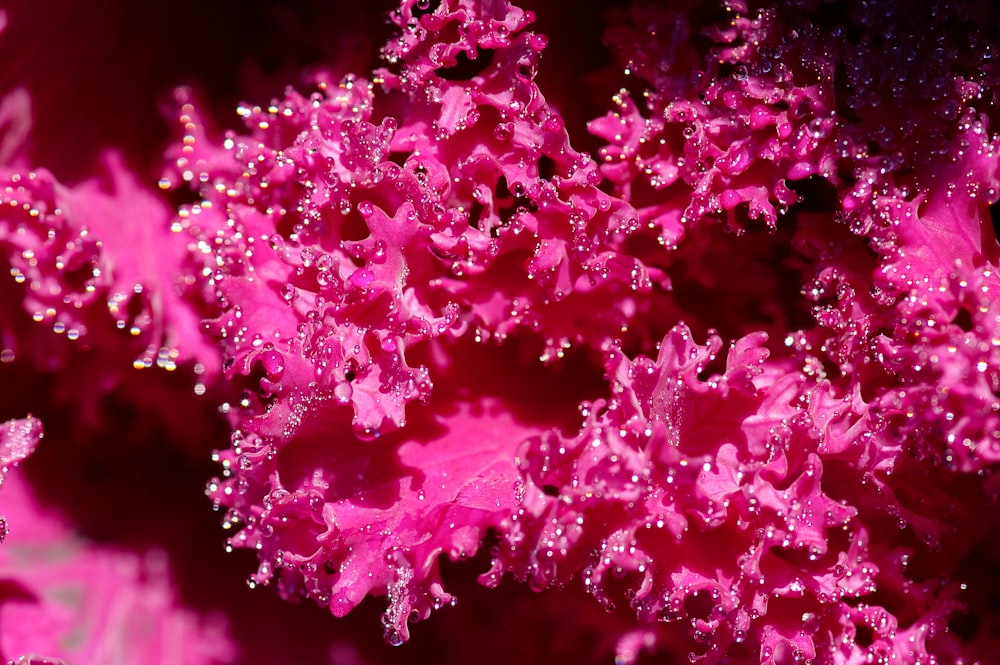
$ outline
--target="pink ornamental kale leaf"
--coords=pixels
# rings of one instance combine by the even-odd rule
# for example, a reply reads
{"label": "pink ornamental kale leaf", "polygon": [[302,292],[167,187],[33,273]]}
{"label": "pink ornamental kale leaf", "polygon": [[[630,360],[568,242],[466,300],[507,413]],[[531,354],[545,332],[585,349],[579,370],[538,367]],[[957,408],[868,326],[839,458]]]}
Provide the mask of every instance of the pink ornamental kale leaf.
{"label": "pink ornamental kale leaf", "polygon": [[[348,76],[336,87],[321,80],[310,98],[292,92],[269,107],[241,110],[252,136],[229,135],[220,150],[208,141],[189,102],[182,107],[187,128],[175,181],[200,182],[203,201],[184,210],[178,223],[190,230],[224,314],[212,324],[228,354],[227,372],[260,382],[236,412],[235,447],[222,458],[232,477],[211,485],[210,494],[231,512],[227,523],[244,527],[232,543],[258,548],[263,560],[254,584],[266,583],[276,574],[285,595],[307,594],[342,615],[371,591],[390,595],[387,637],[404,639],[411,610],[417,618],[450,599],[436,575],[437,556],[468,556],[514,504],[513,446],[554,419],[539,409],[527,420],[514,415],[524,396],[495,396],[508,379],[494,358],[452,340],[471,336],[531,349],[512,338],[527,333],[545,336],[535,355],[563,357],[572,346],[623,333],[641,292],[652,288],[641,264],[613,250],[631,230],[630,209],[596,189],[597,171],[590,159],[570,149],[560,120],[535,87],[531,68],[545,40],[522,30],[527,19],[503,10],[504,22],[483,23],[468,7],[457,6],[453,13],[427,15],[423,38],[433,45],[432,68],[417,51],[400,44],[401,73],[377,72],[377,84]],[[461,49],[493,60],[478,74],[458,80],[439,72]],[[481,385],[469,367],[497,377],[494,386]],[[452,24],[464,26],[457,43],[444,42]],[[496,130],[495,119],[505,117],[510,133]]]}
{"label": "pink ornamental kale leaf", "polygon": [[[994,346],[999,324],[989,295],[996,279],[997,244],[986,205],[996,198],[997,151],[982,93],[996,78],[951,44],[980,40],[976,28],[953,18],[911,38],[896,35],[912,18],[891,7],[859,10],[829,24],[781,7],[744,17],[747,8],[732,4],[733,18],[698,29],[709,41],[695,41],[689,21],[712,15],[639,7],[629,16],[649,34],[620,37],[629,68],[653,85],[644,98],[653,118],[636,125],[637,106],[622,102],[627,112],[592,125],[600,136],[629,144],[605,149],[605,173],[649,221],[660,242],[676,255],[721,220],[740,233],[751,229],[754,216],[791,229],[791,248],[815,322],[782,332],[784,347],[773,348],[751,388],[759,403],[744,406],[727,373],[711,370],[719,342],[675,354],[677,332],[664,339],[657,368],[640,356],[623,372],[613,350],[609,358],[610,401],[584,407],[589,416],[577,438],[550,435],[525,442],[519,453],[528,490],[521,508],[505,525],[505,542],[489,579],[507,569],[541,587],[564,583],[582,568],[586,585],[606,604],[615,588],[645,620],[682,620],[690,626],[691,659],[713,663],[729,658],[847,662],[865,658],[954,659],[962,647],[941,627],[961,616],[961,563],[987,548],[981,516],[995,500],[995,418],[998,408]],[[920,85],[952,93],[897,119],[880,111],[914,61],[926,62]],[[874,42],[853,27],[883,27],[892,46],[893,76],[875,76]],[[758,564],[763,595],[744,594]],[[672,534],[658,549],[647,531],[655,526]],[[811,179],[789,202],[786,180]],[[689,116],[692,124],[675,136],[669,126]],[[706,391],[727,405],[704,410]],[[802,55],[780,62],[771,60],[774,50]],[[804,125],[791,127],[786,112],[795,108]],[[652,251],[642,258],[678,270]],[[678,467],[697,470],[686,485]],[[661,447],[678,457],[660,462]],[[651,395],[644,378],[658,375]]]}
{"label": "pink ornamental kale leaf", "polygon": [[[46,323],[58,334],[91,347],[120,346],[124,340],[132,349],[137,367],[157,366],[171,370],[184,361],[197,361],[200,373],[218,371],[217,352],[201,337],[198,304],[188,297],[193,279],[187,265],[186,242],[170,231],[168,206],[152,192],[144,189],[116,155],[107,155],[103,175],[72,188],[63,187],[49,172],[6,170],[0,192],[0,236],[14,281],[24,289],[22,304],[36,323]],[[15,357],[20,353],[41,353],[34,341],[21,342],[25,349],[5,346]],[[58,364],[57,357],[36,359],[41,366]],[[16,337],[21,334],[12,329],[7,334]]]}
{"label": "pink ornamental kale leaf", "polygon": [[[30,417],[6,422],[0,428],[0,487],[2,487],[8,472],[32,453],[42,437],[42,426],[40,420]],[[7,520],[5,516],[0,515],[0,544],[5,539],[9,531]]]}
{"label": "pink ornamental kale leaf", "polygon": [[[470,555],[491,527],[502,537],[487,584],[509,571],[540,589],[577,578],[608,608],[624,598],[643,625],[664,622],[690,626],[660,645],[685,644],[695,660],[855,659],[882,654],[906,660],[956,654],[960,643],[939,628],[962,607],[953,583],[924,581],[923,567],[951,576],[982,540],[976,523],[945,524],[947,505],[986,505],[995,493],[988,475],[963,485],[963,475],[991,465],[991,421],[955,415],[996,410],[994,359],[978,340],[993,337],[997,322],[977,293],[989,291],[997,252],[985,205],[996,196],[996,155],[981,92],[994,81],[951,47],[976,27],[933,22],[927,37],[896,37],[911,19],[900,10],[814,17],[783,5],[754,11],[734,2],[721,14],[635,5],[608,38],[647,89],[641,106],[619,93],[620,112],[590,126],[608,142],[601,171],[569,146],[560,119],[533,82],[543,39],[523,30],[531,16],[516,9],[442,4],[427,12],[406,3],[392,16],[402,33],[384,51],[390,64],[370,79],[319,80],[316,92],[241,110],[251,135],[230,135],[218,150],[185,104],[185,169],[171,178],[200,183],[201,202],[181,212],[224,314],[213,325],[228,356],[228,376],[249,378],[251,389],[234,413],[234,447],[220,454],[226,476],[209,486],[239,544],[261,552],[253,585],[277,580],[284,596],[309,595],[341,615],[371,592],[388,595],[387,636],[393,644],[406,636],[406,622],[449,600],[436,571],[438,555]],[[590,388],[579,435],[543,431],[546,419],[501,416],[516,403],[456,367],[498,376],[495,346],[470,351],[466,337],[528,348],[537,338],[549,363],[577,345],[604,355],[608,389]],[[909,76],[914,59],[938,57],[923,85],[949,92],[901,120],[881,118],[897,80],[870,76],[878,46],[858,28],[886,30],[895,77]],[[684,290],[696,285],[738,304],[750,293],[754,318],[729,321]],[[724,360],[718,335],[698,346],[683,320],[707,330],[718,320],[734,340]],[[517,357],[513,365],[526,376],[555,371]],[[621,658],[636,658],[637,632],[620,643]],[[771,231],[758,243],[747,241],[757,218]],[[720,265],[704,265],[701,251],[727,257]],[[722,222],[737,238],[723,241],[712,229]],[[928,483],[940,489],[917,497],[909,488]],[[596,188],[603,174],[616,196]],[[776,307],[759,284],[785,300]],[[798,279],[801,295],[781,284]]]}
{"label": "pink ornamental kale leaf", "polygon": [[[232,663],[234,648],[227,636],[225,622],[220,616],[201,616],[177,602],[164,551],[151,551],[145,556],[84,541],[70,526],[39,505],[21,476],[9,481],[0,495],[11,526],[11,535],[0,549],[0,568],[3,572],[2,616],[0,620],[0,653],[20,663],[49,664],[77,662],[107,662],[122,658],[132,662],[201,664]],[[43,652],[47,658],[29,655]]]}

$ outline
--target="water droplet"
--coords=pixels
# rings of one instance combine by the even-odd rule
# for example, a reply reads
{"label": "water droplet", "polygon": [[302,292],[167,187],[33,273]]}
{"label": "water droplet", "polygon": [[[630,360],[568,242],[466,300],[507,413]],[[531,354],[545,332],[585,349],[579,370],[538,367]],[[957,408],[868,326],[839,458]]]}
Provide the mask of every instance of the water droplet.
{"label": "water droplet", "polygon": [[405,641],[402,635],[396,628],[389,626],[384,630],[384,641],[389,645],[395,647],[401,646]]}
{"label": "water droplet", "polygon": [[353,388],[351,384],[345,381],[337,384],[334,389],[334,397],[338,404],[345,405],[349,404],[353,396]]}

